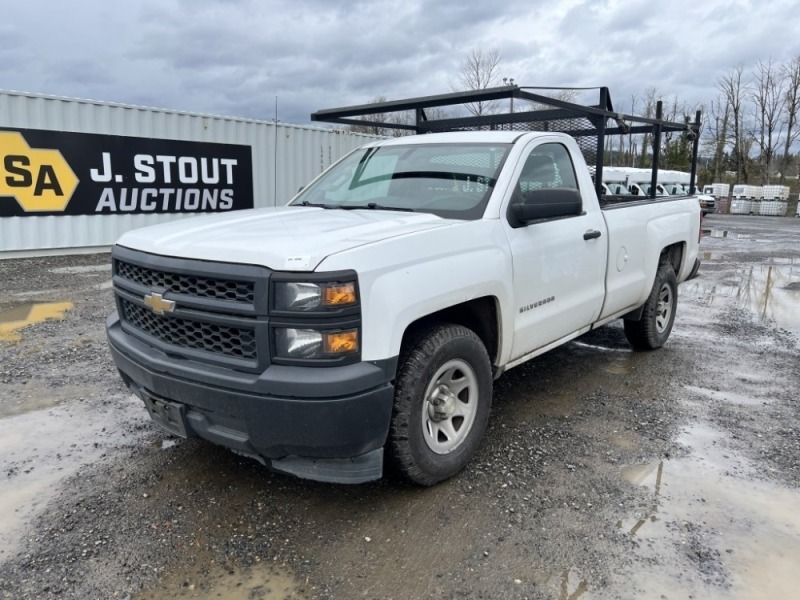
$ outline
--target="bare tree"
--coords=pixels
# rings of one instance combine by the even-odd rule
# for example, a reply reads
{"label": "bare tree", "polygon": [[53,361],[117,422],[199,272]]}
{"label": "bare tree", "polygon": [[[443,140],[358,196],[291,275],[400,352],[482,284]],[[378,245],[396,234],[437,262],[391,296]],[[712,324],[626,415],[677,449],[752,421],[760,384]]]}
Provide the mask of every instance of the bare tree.
{"label": "bare tree", "polygon": [[747,163],[748,153],[751,142],[748,142],[744,126],[745,113],[744,108],[744,102],[748,89],[747,83],[743,80],[744,74],[744,67],[740,64],[722,75],[717,82],[717,87],[725,98],[731,112],[730,121],[731,128],[732,156],[736,172],[737,181],[747,182],[748,178]]}
{"label": "bare tree", "polygon": [[[645,90],[644,100],[645,108],[643,116],[647,118],[655,118],[657,102],[662,98],[655,87],[650,87]],[[648,166],[647,162],[648,158],[648,149],[651,142],[650,135],[645,133],[642,138],[641,152],[639,158],[639,167],[644,168]]]}
{"label": "bare tree", "polygon": [[707,129],[710,149],[713,156],[713,182],[719,182],[722,174],[722,165],[729,139],[729,123],[731,111],[727,97],[720,92],[715,99],[711,101]]}
{"label": "bare tree", "polygon": [[[368,124],[363,125],[348,125],[349,131],[385,137],[398,137],[414,133],[408,130]],[[393,123],[394,124],[408,124],[410,121],[409,115],[404,112],[398,112],[396,113],[380,113],[362,116],[360,120],[367,121]],[[373,104],[386,102],[387,98],[383,95],[379,95],[370,100],[367,104]]]}
{"label": "bare tree", "polygon": [[[660,168],[664,169],[674,167],[675,157],[672,151],[674,145],[673,140],[676,136],[680,137],[682,133],[671,131],[664,131],[661,136],[660,161]],[[679,116],[683,114],[683,108],[679,106],[679,102],[677,96],[673,96],[671,103],[667,104],[665,109],[662,114],[662,118],[671,122],[678,122]]]}
{"label": "bare tree", "polygon": [[781,159],[780,178],[779,183],[783,185],[792,159],[790,152],[792,146],[800,137],[800,128],[798,128],[798,119],[800,119],[800,53],[781,66],[782,72],[786,86],[785,94],[784,131],[784,147]]}
{"label": "bare tree", "polygon": [[[684,125],[686,126],[678,131],[672,130],[663,131],[661,138],[660,161],[660,168],[667,168],[681,170],[690,170],[694,138],[689,132],[689,128],[695,121],[697,109],[702,109],[701,105],[693,105],[674,96],[670,102],[666,104],[662,114],[663,120]],[[699,134],[702,135],[703,125],[701,120]]]}
{"label": "bare tree", "polygon": [[446,119],[450,117],[451,115],[449,111],[443,107],[429,107],[424,109],[424,114],[427,120],[434,121]]}
{"label": "bare tree", "polygon": [[771,57],[767,62],[759,60],[754,75],[754,87],[751,92],[751,98],[755,108],[755,130],[752,136],[757,140],[760,151],[760,161],[762,169],[762,183],[769,184],[774,155],[781,136],[781,129],[785,104],[785,80],[780,75],[780,71]]}
{"label": "bare tree", "polygon": [[566,88],[556,89],[556,93],[551,96],[558,100],[565,102],[575,103],[578,98],[578,90]]}
{"label": "bare tree", "polygon": [[[628,166],[632,166],[635,164],[636,156],[636,146],[634,142],[633,133],[629,133],[628,138],[629,158],[624,165]],[[631,94],[631,110],[630,114],[635,116],[636,112],[636,104],[637,98],[635,94]]]}
{"label": "bare tree", "polygon": [[[459,67],[457,79],[459,88],[453,91],[470,90],[482,90],[498,85],[501,60],[499,50],[494,48],[489,50],[477,49],[472,49],[462,61]],[[466,109],[475,116],[485,115],[495,111],[498,104],[496,100],[486,102],[477,102],[465,104]]]}

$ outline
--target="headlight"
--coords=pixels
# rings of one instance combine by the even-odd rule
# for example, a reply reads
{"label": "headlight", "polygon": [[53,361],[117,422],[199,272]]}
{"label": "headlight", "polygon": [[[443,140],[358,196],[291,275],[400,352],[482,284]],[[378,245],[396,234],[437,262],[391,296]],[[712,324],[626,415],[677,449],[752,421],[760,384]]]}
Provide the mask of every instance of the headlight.
{"label": "headlight", "polygon": [[358,329],[353,329],[338,331],[324,331],[312,329],[284,328],[276,328],[275,333],[276,353],[279,358],[302,359],[322,359],[337,358],[359,352]]}
{"label": "headlight", "polygon": [[312,311],[322,309],[344,308],[356,305],[358,301],[355,282],[347,282],[343,283],[335,282],[318,284],[306,282],[276,282],[275,287],[275,309],[290,311]]}

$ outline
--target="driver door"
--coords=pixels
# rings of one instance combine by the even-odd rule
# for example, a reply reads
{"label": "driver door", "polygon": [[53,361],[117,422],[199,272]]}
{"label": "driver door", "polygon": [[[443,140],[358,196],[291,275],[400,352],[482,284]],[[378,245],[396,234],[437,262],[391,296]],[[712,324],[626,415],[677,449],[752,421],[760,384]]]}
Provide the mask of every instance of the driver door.
{"label": "driver door", "polygon": [[[585,201],[581,214],[567,217],[545,219],[515,228],[509,225],[506,229],[512,254],[515,325],[511,361],[564,337],[594,322],[599,316],[604,298],[607,244],[607,233],[604,219],[598,206],[587,206]],[[514,193],[520,201],[527,191],[535,189],[564,188],[579,189],[574,165],[568,149],[560,143],[543,143],[534,141],[519,169]]]}

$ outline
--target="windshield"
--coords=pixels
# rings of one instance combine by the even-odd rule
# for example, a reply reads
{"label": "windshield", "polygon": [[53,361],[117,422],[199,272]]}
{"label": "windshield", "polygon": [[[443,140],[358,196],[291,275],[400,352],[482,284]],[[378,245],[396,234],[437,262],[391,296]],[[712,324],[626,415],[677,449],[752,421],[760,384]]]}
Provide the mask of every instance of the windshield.
{"label": "windshield", "polygon": [[621,183],[605,183],[611,195],[631,195],[625,184]]}
{"label": "windshield", "polygon": [[351,209],[358,208],[409,211],[433,213],[446,218],[477,219],[482,217],[484,209],[495,184],[498,173],[510,149],[511,144],[422,144],[418,145],[389,146],[359,149],[335,165],[293,200],[290,205],[319,206],[326,208]]}
{"label": "windshield", "polygon": [[674,184],[665,184],[665,187],[668,194],[673,195],[688,195],[689,185],[680,183],[676,183]]}

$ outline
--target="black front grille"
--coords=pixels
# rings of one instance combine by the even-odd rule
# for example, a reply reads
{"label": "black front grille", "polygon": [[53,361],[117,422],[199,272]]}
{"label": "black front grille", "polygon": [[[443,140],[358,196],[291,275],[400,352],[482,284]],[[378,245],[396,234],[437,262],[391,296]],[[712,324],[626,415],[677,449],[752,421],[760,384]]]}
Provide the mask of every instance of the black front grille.
{"label": "black front grille", "polygon": [[231,279],[214,278],[169,272],[141,266],[120,260],[116,260],[116,274],[123,278],[151,289],[162,289],[185,295],[244,303],[252,305],[255,300],[255,290],[254,282]]}
{"label": "black front grille", "polygon": [[190,348],[230,357],[257,360],[257,347],[254,328],[236,327],[177,317],[157,315],[146,309],[124,298],[120,298],[123,319],[139,330],[162,341],[183,348]]}

